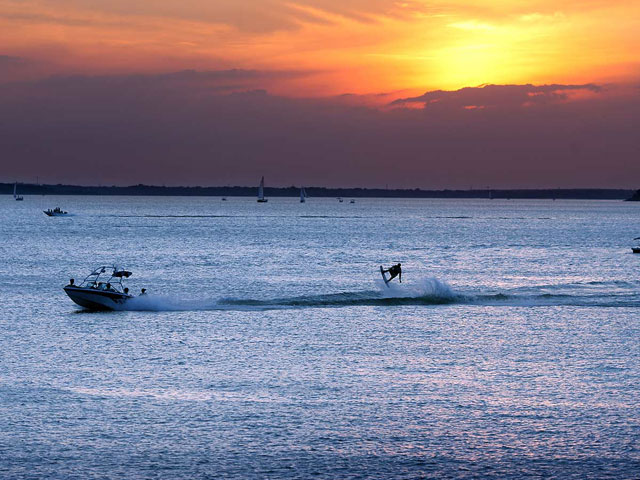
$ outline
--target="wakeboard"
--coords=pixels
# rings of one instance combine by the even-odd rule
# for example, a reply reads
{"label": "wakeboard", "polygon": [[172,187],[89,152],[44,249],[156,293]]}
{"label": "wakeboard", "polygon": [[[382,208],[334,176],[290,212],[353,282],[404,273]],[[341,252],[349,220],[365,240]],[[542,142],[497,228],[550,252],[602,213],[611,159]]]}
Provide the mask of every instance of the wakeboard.
{"label": "wakeboard", "polygon": [[384,269],[381,265],[380,268],[380,272],[385,283],[385,284],[389,289],[388,284],[391,279],[387,279],[385,274]]}

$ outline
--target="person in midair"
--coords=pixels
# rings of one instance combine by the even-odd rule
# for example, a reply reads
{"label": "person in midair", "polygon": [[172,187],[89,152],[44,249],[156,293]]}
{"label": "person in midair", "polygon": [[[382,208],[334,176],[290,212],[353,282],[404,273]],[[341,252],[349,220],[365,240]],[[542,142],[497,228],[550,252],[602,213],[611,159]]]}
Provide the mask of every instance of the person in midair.
{"label": "person in midair", "polygon": [[402,283],[402,272],[401,263],[398,263],[385,270],[382,270],[383,273],[389,273],[390,277],[388,281],[390,281],[396,277],[400,278],[399,279],[399,282]]}

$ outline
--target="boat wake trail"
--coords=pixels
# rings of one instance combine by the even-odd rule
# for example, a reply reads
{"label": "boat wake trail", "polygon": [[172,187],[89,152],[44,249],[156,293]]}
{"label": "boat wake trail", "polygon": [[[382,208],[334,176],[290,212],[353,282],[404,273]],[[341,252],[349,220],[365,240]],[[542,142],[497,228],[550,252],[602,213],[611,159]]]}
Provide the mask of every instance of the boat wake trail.
{"label": "boat wake trail", "polygon": [[447,283],[432,277],[425,277],[415,284],[411,283],[401,283],[393,281],[385,285],[382,280],[377,280],[378,287],[383,298],[388,299],[394,298],[415,299],[429,299],[438,300],[438,303],[451,303],[461,298]]}
{"label": "boat wake trail", "polygon": [[204,299],[188,299],[170,296],[164,296],[149,294],[133,298],[122,305],[121,310],[134,311],[166,311],[229,310],[264,310],[306,308],[321,308],[359,306],[427,305],[438,305],[454,303],[461,299],[447,284],[434,278],[426,278],[417,284],[412,285],[400,284],[387,287],[380,281],[379,290],[373,290],[350,292],[266,299],[236,298]]}
{"label": "boat wake trail", "polygon": [[446,283],[435,278],[424,278],[415,283],[390,283],[387,287],[381,280],[377,285],[377,289],[302,296],[261,299],[245,298],[189,299],[177,297],[148,294],[134,298],[122,306],[122,310],[142,311],[255,311],[312,308],[335,308],[357,306],[389,307],[396,306],[429,306],[458,304],[462,305],[526,307],[533,306],[576,306],[627,307],[640,306],[640,296],[635,285],[620,286],[618,281],[609,285],[598,285],[594,292],[594,285],[584,285],[578,284],[517,288],[501,292],[457,292]]}
{"label": "boat wake trail", "polygon": [[175,296],[146,294],[131,299],[121,306],[118,310],[129,311],[196,311],[219,310],[229,310],[223,306],[219,305],[219,300],[213,299],[189,299]]}
{"label": "boat wake trail", "polygon": [[382,286],[377,290],[339,293],[264,300],[252,300],[227,298],[220,301],[220,305],[235,306],[248,306],[262,308],[336,307],[359,306],[382,306],[405,305],[437,305],[455,303],[459,298],[447,284],[436,279],[426,279],[418,285],[401,285],[388,288],[380,281]]}

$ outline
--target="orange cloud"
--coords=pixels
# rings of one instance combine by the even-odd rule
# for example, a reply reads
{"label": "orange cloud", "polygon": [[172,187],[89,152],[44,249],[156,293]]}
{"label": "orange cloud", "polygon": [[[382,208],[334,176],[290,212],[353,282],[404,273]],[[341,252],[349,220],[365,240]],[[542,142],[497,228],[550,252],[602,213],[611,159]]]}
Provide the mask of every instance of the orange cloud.
{"label": "orange cloud", "polygon": [[626,81],[640,74],[640,3],[621,0],[564,1],[560,4],[547,0],[525,2],[494,0],[479,2],[364,0],[253,0],[250,4],[233,0],[143,0],[136,2],[121,0],[0,0],[0,55],[27,59],[32,65],[41,64],[40,73],[150,73],[190,69],[209,70],[213,69],[306,70],[316,73],[299,78],[283,78],[269,85],[274,92],[292,95],[333,95],[348,92],[363,94],[408,89],[416,92],[435,88],[450,89],[489,83],[573,83]]}

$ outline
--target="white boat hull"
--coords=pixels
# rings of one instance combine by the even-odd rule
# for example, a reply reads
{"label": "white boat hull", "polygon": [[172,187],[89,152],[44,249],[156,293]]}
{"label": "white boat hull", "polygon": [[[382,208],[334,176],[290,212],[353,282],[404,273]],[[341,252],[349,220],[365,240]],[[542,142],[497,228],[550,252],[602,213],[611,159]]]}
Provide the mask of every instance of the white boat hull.
{"label": "white boat hull", "polygon": [[94,289],[90,288],[71,286],[66,286],[64,289],[68,296],[77,304],[89,310],[120,310],[124,304],[134,296],[118,292]]}

